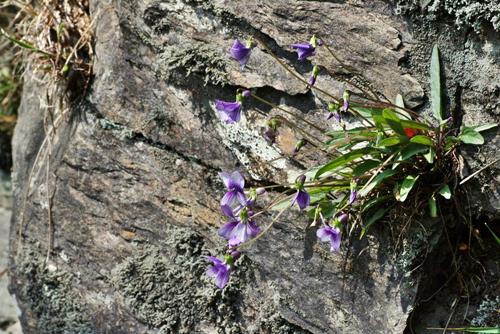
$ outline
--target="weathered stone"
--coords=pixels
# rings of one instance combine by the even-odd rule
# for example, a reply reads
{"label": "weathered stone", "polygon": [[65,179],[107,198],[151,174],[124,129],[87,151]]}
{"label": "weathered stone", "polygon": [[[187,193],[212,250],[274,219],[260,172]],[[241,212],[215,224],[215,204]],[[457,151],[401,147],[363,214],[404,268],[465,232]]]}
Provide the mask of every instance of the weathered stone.
{"label": "weathered stone", "polygon": [[[236,274],[224,291],[218,291],[203,274],[206,263],[202,257],[223,249],[216,229],[223,219],[218,204],[224,188],[216,173],[220,170],[244,169],[250,186],[293,179],[315,156],[265,163],[287,152],[300,135],[295,131],[281,132],[277,146],[270,147],[260,134],[266,118],[261,113],[272,115],[281,113],[255,102],[248,103],[243,121],[237,125],[222,125],[212,102],[217,98],[231,100],[237,87],[256,88],[256,92],[312,122],[323,116],[325,97],[308,93],[305,86],[279,67],[260,44],[254,50],[247,69],[243,71],[226,55],[234,37],[255,36],[305,77],[313,65],[308,61],[298,64],[289,44],[307,40],[313,32],[321,34],[345,63],[361,72],[376,93],[392,98],[401,93],[409,106],[426,105],[428,51],[436,35],[425,35],[424,28],[412,31],[402,19],[393,15],[390,6],[381,1],[253,1],[146,1],[92,1],[91,12],[96,17],[94,77],[90,93],[80,105],[69,106],[71,113],[62,117],[50,145],[44,143],[43,110],[39,97],[45,97],[45,87],[39,87],[28,71],[19,121],[14,140],[14,177],[15,205],[11,240],[14,271],[12,288],[23,311],[25,333],[105,332],[116,333],[402,333],[415,303],[419,277],[401,272],[414,267],[422,245],[412,242],[413,254],[397,261],[388,232],[380,230],[359,241],[356,235],[336,254],[331,254],[325,245],[313,245],[314,257],[304,261],[306,217],[293,211],[281,217],[268,234],[247,249]],[[485,66],[489,73],[475,72],[476,81],[446,56],[456,51],[450,31],[443,50],[447,71],[451,68],[470,80],[461,90],[474,95],[493,87],[499,63]],[[321,74],[317,82],[339,96],[347,86],[335,78],[346,73],[322,51],[316,58],[328,71]],[[472,48],[460,55],[477,64],[485,59]],[[461,104],[468,116],[480,103],[472,98]],[[497,118],[497,101],[487,100]],[[262,215],[262,225],[270,223],[272,217]],[[49,309],[40,308],[41,303],[52,303]],[[44,255],[51,248],[49,259],[44,264]]]}

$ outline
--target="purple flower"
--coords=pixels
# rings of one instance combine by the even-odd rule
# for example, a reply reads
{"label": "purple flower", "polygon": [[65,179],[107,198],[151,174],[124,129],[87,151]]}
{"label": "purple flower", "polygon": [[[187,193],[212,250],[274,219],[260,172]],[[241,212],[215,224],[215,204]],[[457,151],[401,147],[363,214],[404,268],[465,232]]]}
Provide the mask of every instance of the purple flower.
{"label": "purple flower", "polygon": [[219,112],[221,120],[227,124],[235,123],[239,121],[241,117],[241,113],[242,105],[240,101],[233,102],[229,102],[218,100],[216,100],[216,108]]}
{"label": "purple flower", "polygon": [[244,186],[245,182],[242,174],[236,171],[231,174],[224,172],[220,172],[219,175],[224,183],[228,191],[221,200],[221,206],[231,206],[237,201],[242,205],[246,205],[246,198],[244,192]]}
{"label": "purple flower", "polygon": [[226,205],[221,207],[224,214],[230,218],[230,221],[224,224],[219,230],[219,235],[223,237],[229,241],[229,246],[232,247],[236,246],[254,237],[260,233],[261,229],[250,218],[253,213],[245,207],[240,210],[240,217],[238,218],[235,216],[233,210],[228,206]]}
{"label": "purple flower", "polygon": [[215,283],[218,288],[223,289],[226,284],[228,283],[231,271],[230,265],[226,263],[222,260],[216,257],[210,256],[205,257],[214,263],[206,270],[206,275],[215,279]]}
{"label": "purple flower", "polygon": [[350,183],[350,193],[349,200],[348,204],[350,205],[351,204],[356,200],[357,196],[357,190],[356,192],[357,186],[357,181],[354,179],[352,179]]}
{"label": "purple flower", "polygon": [[333,252],[338,251],[340,247],[341,237],[341,233],[339,229],[335,228],[333,228],[325,224],[324,226],[318,229],[316,234],[319,240],[323,242],[330,242],[330,250]]}
{"label": "purple flower", "polygon": [[329,103],[328,106],[328,111],[327,118],[325,119],[329,120],[334,117],[337,121],[341,121],[341,117],[338,111],[339,109],[339,105],[335,103]]}
{"label": "purple flower", "polygon": [[347,89],[343,94],[343,105],[341,109],[342,112],[347,112],[349,107],[350,92]]}
{"label": "purple flower", "polygon": [[308,80],[308,84],[310,87],[314,86],[315,82],[316,82],[316,78],[315,76],[311,75]]}
{"label": "purple flower", "polygon": [[306,191],[302,189],[303,190],[297,190],[297,192],[291,202],[291,206],[293,206],[296,202],[297,204],[302,211],[304,209],[309,205],[310,201],[310,196]]}
{"label": "purple flower", "polygon": [[351,190],[349,198],[349,202],[348,203],[349,205],[353,203],[356,200],[357,196],[357,191],[355,190]]}
{"label": "purple flower", "polygon": [[298,56],[298,60],[303,60],[315,54],[315,47],[309,43],[304,43],[306,44],[292,44],[291,47],[297,51]]}
{"label": "purple flower", "polygon": [[258,235],[262,230],[257,226],[255,222],[250,220],[246,221],[241,221],[228,233],[229,239],[228,237],[229,242],[228,243],[231,248],[245,242],[254,237]]}
{"label": "purple flower", "polygon": [[253,44],[252,41],[247,42],[247,46],[242,43],[237,39],[236,39],[233,44],[230,50],[230,53],[232,57],[240,63],[242,69],[244,68],[248,61],[250,56]]}

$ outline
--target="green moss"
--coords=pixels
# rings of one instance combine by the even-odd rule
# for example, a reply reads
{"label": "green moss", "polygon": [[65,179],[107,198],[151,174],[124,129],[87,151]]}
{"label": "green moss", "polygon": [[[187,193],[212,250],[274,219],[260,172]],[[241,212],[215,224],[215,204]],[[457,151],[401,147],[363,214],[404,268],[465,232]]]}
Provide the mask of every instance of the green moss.
{"label": "green moss", "polygon": [[87,334],[98,333],[91,324],[90,317],[87,312],[88,307],[83,303],[80,297],[74,292],[76,277],[70,273],[56,269],[49,269],[45,264],[42,256],[34,252],[27,252],[19,262],[16,272],[18,276],[19,281],[22,281],[24,285],[18,288],[19,293],[18,297],[25,303],[37,321],[37,333],[64,334],[70,333]]}

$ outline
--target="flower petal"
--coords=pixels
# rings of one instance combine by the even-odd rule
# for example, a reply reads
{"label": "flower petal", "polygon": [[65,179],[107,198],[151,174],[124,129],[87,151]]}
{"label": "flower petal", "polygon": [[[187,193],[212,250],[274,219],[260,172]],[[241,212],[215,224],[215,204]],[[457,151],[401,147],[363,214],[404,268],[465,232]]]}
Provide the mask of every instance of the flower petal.
{"label": "flower petal", "polygon": [[258,235],[261,231],[261,229],[257,226],[255,222],[251,221],[247,224],[248,226],[248,233],[250,238],[252,238]]}
{"label": "flower petal", "polygon": [[221,210],[227,217],[235,219],[235,217],[234,213],[232,209],[229,205],[222,205],[221,208]]}
{"label": "flower petal", "polygon": [[220,205],[221,203],[221,207],[224,206],[231,206],[234,202],[236,198],[236,193],[233,189],[233,191],[230,191],[226,192],[226,193],[221,200]]}
{"label": "flower petal", "polygon": [[334,233],[331,235],[330,242],[330,246],[331,244],[330,250],[333,252],[337,251],[340,249],[341,239],[341,233],[338,229],[334,229],[338,233]]}
{"label": "flower petal", "polygon": [[242,190],[244,189],[245,181],[243,176],[240,172],[236,171],[235,171],[231,174],[232,184]]}
{"label": "flower petal", "polygon": [[330,241],[331,231],[330,233],[330,228],[326,226],[327,227],[323,227],[319,228],[316,232],[316,235],[320,241],[325,242]]}
{"label": "flower petal", "polygon": [[218,288],[223,289],[228,282],[229,280],[230,274],[230,270],[226,265],[226,269],[224,270],[220,270],[217,276],[216,275],[215,283]]}
{"label": "flower petal", "polygon": [[220,178],[221,178],[227,189],[231,188],[229,187],[231,179],[231,175],[229,173],[225,172],[218,172]]}
{"label": "flower petal", "polygon": [[309,205],[310,201],[310,195],[304,190],[299,190],[297,195],[296,198],[297,203],[300,208],[300,209],[304,209]]}
{"label": "flower petal", "polygon": [[220,236],[228,240],[229,240],[235,227],[235,226],[240,222],[236,220],[225,223],[223,226],[222,226],[219,228],[218,233]]}
{"label": "flower petal", "polygon": [[230,50],[230,53],[232,57],[240,62],[240,65],[243,61],[247,62],[250,55],[251,48],[247,48],[247,47],[238,40],[235,40]]}

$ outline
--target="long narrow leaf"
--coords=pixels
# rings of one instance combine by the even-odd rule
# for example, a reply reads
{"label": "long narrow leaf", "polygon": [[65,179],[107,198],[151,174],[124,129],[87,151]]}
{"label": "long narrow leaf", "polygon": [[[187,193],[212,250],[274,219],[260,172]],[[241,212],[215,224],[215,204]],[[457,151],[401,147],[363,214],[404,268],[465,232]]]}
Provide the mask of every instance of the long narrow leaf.
{"label": "long narrow leaf", "polygon": [[431,64],[430,69],[430,81],[431,91],[432,107],[435,118],[441,123],[443,119],[442,106],[441,95],[442,91],[441,82],[441,75],[439,53],[438,45],[434,45],[432,52]]}
{"label": "long narrow leaf", "polygon": [[404,202],[409,194],[415,183],[418,178],[418,175],[417,177],[409,175],[403,180],[399,193],[399,201]]}
{"label": "long narrow leaf", "polygon": [[369,148],[364,148],[358,149],[345,154],[338,157],[332,160],[319,169],[316,173],[315,178],[317,178],[323,174],[327,172],[333,171],[339,167],[344,166],[348,163],[374,151],[373,149]]}

